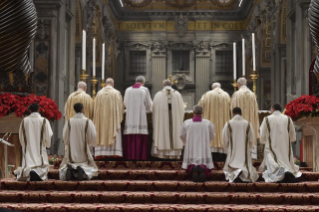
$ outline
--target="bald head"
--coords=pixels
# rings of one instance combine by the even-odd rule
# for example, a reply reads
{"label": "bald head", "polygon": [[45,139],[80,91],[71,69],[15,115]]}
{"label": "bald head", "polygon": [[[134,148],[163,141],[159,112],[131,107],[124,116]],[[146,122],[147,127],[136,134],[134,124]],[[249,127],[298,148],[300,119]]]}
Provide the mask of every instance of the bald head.
{"label": "bald head", "polygon": [[193,108],[193,113],[196,115],[202,115],[203,111],[203,107],[200,105],[195,105]]}
{"label": "bald head", "polygon": [[166,79],[165,81],[164,79],[163,86],[163,87],[167,86],[171,86],[172,84],[170,80]]}
{"label": "bald head", "polygon": [[212,88],[213,91],[215,88],[221,88],[221,84],[217,82],[215,83],[213,83]]}
{"label": "bald head", "polygon": [[81,89],[86,92],[87,86],[87,85],[84,81],[80,81],[78,84],[78,89]]}
{"label": "bald head", "polygon": [[239,90],[242,86],[246,86],[247,85],[247,81],[246,78],[242,77],[243,78],[239,78],[237,81],[238,86]]}
{"label": "bald head", "polygon": [[114,80],[112,78],[108,78],[108,80],[107,78],[105,82],[106,86],[110,86],[114,87]]}

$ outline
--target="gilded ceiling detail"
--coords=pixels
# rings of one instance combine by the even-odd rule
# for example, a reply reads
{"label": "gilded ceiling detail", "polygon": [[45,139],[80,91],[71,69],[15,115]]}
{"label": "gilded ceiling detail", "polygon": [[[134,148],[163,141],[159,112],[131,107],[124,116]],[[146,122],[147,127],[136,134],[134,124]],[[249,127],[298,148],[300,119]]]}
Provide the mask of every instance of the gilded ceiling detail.
{"label": "gilded ceiling detail", "polygon": [[152,4],[163,3],[167,6],[182,8],[185,7],[190,7],[197,6],[197,4],[201,4],[206,3],[211,4],[211,6],[213,6],[221,8],[228,8],[233,7],[238,5],[239,1],[240,0],[123,0],[124,3],[126,7],[131,7],[140,8],[152,5]]}

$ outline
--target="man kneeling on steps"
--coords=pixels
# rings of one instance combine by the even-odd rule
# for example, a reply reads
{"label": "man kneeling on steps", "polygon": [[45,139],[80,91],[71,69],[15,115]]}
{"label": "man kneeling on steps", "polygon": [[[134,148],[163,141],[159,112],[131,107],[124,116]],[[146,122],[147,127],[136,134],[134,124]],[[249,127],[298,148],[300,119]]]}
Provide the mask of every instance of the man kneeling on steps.
{"label": "man kneeling on steps", "polygon": [[72,172],[81,182],[85,178],[89,180],[93,177],[97,175],[98,168],[95,163],[90,150],[90,146],[96,146],[96,131],[93,122],[84,116],[84,107],[82,103],[75,103],[74,108],[77,114],[66,122],[63,131],[63,137],[66,148],[65,154],[60,167],[59,171],[60,179],[68,181],[72,178]]}
{"label": "man kneeling on steps", "polygon": [[185,145],[183,162],[181,167],[188,170],[192,174],[193,182],[205,182],[207,177],[209,176],[212,168],[214,168],[211,151],[210,144],[211,140],[215,137],[214,129],[214,125],[208,120],[202,118],[203,107],[197,104],[193,109],[194,116],[193,119],[189,119],[184,122],[181,129],[180,136],[181,139]]}
{"label": "man kneeling on steps", "polygon": [[39,105],[36,103],[32,103],[29,108],[31,113],[28,117],[24,118],[20,126],[19,134],[19,138],[21,145],[23,153],[22,167],[18,167],[14,172],[17,177],[17,181],[39,181],[46,180],[49,169],[49,165],[47,152],[46,148],[49,148],[51,144],[51,138],[53,134],[49,121],[38,113],[39,109]]}

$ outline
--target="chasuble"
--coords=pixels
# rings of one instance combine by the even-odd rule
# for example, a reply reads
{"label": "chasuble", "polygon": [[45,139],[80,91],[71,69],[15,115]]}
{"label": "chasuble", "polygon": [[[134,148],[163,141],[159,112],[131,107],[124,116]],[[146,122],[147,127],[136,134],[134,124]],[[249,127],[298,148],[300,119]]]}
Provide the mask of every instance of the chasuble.
{"label": "chasuble", "polygon": [[162,91],[160,91],[155,95],[153,103],[153,112],[152,116],[153,120],[153,137],[152,156],[165,159],[179,159],[181,155],[183,147],[183,144],[180,138],[180,131],[184,118],[184,103],[181,94],[170,86],[166,86]]}

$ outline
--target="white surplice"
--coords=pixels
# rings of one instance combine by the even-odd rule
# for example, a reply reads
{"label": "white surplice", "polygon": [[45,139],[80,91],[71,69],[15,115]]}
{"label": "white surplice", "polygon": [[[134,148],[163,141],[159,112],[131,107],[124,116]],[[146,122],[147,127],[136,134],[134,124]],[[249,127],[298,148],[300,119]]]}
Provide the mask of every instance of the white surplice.
{"label": "white surplice", "polygon": [[223,141],[223,145],[227,154],[227,158],[223,170],[225,174],[225,178],[230,182],[232,182],[237,178],[240,173],[242,173],[239,177],[242,181],[247,182],[254,182],[258,180],[259,176],[255,168],[252,164],[251,157],[251,151],[254,145],[254,132],[252,127],[250,123],[244,119],[241,115],[236,115],[234,118],[225,124],[222,135]]}
{"label": "white surplice", "polygon": [[152,102],[149,95],[145,87],[141,86],[142,87],[136,88],[130,87],[126,89],[124,99],[124,104],[126,108],[126,116],[124,132],[123,134],[135,134],[146,135],[148,134],[147,115],[147,111],[151,111]]}
{"label": "white surplice", "polygon": [[200,122],[195,122],[191,119],[187,119],[183,124],[180,133],[180,137],[184,144],[185,144],[184,155],[182,166],[183,169],[187,169],[189,165],[205,165],[209,169],[215,168],[214,167],[210,146],[210,142],[214,139],[215,135],[214,130],[214,125],[208,120],[204,119]]}
{"label": "white surplice", "polygon": [[[155,94],[153,105],[153,144],[151,153],[153,157],[156,157],[166,159],[179,159],[181,155],[183,146],[183,142],[180,138],[180,131],[184,118],[184,103],[182,97],[179,92],[175,90],[170,86],[166,86],[163,90]],[[171,112],[169,109],[169,104],[171,104]]]}
{"label": "white surplice", "polygon": [[[40,177],[43,181],[47,179],[47,174],[49,170],[49,165],[47,152],[46,148],[49,148],[51,144],[51,138],[53,134],[49,121],[45,118],[41,117],[40,113],[32,113],[29,117],[24,118],[20,126],[19,133],[19,139],[21,144],[22,150],[22,167],[18,167],[15,173],[17,176],[17,180],[22,181],[30,181],[30,174],[29,176],[31,170],[35,171]],[[42,141],[41,138],[41,132],[42,134]]]}
{"label": "white surplice", "polygon": [[[146,93],[148,99],[148,103],[149,101],[151,105],[153,104],[150,93],[148,88],[144,86],[141,86],[141,87]],[[152,107],[150,106],[151,107],[147,107],[146,110],[147,113],[151,112]]]}
{"label": "white surplice", "polygon": [[291,143],[296,141],[296,136],[295,129],[294,125],[292,121],[288,116],[284,115],[279,111],[275,111],[273,114],[265,118],[264,119],[260,129],[260,143],[265,144],[264,155],[264,159],[260,167],[259,166],[259,171],[263,171],[263,177],[265,180],[265,182],[277,182],[283,180],[286,172],[290,172],[297,178],[301,177],[302,173],[298,171],[300,167],[294,164],[294,158]]}
{"label": "white surplice", "polygon": [[79,165],[84,171],[85,175],[84,175],[87,179],[91,179],[92,177],[97,175],[98,168],[95,163],[90,150],[90,146],[96,146],[96,132],[95,127],[92,121],[86,118],[83,113],[77,113],[73,118],[69,119],[69,122],[66,122],[63,131],[63,137],[65,145],[67,148],[59,170],[60,180],[66,180],[66,173],[69,163],[75,170]]}

